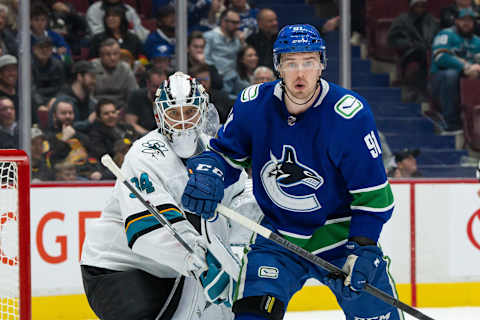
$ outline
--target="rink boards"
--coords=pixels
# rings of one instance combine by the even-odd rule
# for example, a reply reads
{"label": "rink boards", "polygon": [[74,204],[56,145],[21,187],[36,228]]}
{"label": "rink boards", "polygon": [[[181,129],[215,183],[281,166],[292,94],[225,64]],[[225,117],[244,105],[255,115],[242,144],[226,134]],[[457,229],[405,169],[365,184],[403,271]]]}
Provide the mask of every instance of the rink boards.
{"label": "rink boards", "polygon": [[[380,241],[384,251],[392,260],[391,272],[396,281],[400,299],[407,303],[423,307],[466,306],[480,306],[480,201],[480,185],[475,180],[419,180],[393,182],[392,187],[395,197],[396,205],[393,217],[384,227]],[[106,183],[100,185],[80,184],[58,185],[33,185],[31,192],[31,212],[33,319],[94,319],[83,294],[79,265],[81,247],[89,222],[99,216],[113,185]],[[311,279],[304,288],[293,298],[288,310],[295,311],[334,309],[338,307],[333,296],[326,287]]]}

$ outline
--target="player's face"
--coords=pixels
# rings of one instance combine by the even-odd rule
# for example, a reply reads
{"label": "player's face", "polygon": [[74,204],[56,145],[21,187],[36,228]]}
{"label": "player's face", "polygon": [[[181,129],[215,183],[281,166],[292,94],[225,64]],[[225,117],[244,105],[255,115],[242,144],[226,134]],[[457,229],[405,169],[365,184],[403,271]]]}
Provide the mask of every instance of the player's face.
{"label": "player's face", "polygon": [[193,106],[179,106],[173,107],[167,109],[165,113],[165,120],[170,128],[178,130],[185,130],[190,128],[197,124],[200,119],[200,113],[198,108]]}
{"label": "player's face", "polygon": [[279,70],[280,74],[284,81],[287,89],[291,95],[298,99],[307,99],[312,96],[317,87],[317,82],[323,70],[323,65],[320,63],[319,52],[306,52],[304,53],[289,53],[282,55]]}
{"label": "player's face", "polygon": [[114,105],[112,104],[106,104],[101,107],[101,108],[99,117],[101,122],[106,126],[109,127],[115,127],[117,123],[118,119],[118,111]]}

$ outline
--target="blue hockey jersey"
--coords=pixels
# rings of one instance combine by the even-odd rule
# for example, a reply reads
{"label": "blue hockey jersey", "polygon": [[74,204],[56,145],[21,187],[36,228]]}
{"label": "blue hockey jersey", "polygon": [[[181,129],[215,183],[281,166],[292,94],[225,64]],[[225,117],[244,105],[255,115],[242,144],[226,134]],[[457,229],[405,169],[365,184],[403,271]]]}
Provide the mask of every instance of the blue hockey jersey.
{"label": "blue hockey jersey", "polygon": [[383,225],[391,216],[394,205],[393,196],[383,166],[378,134],[371,110],[367,102],[359,95],[322,79],[320,96],[308,110],[297,116],[290,115],[283,100],[283,90],[279,81],[250,86],[241,92],[224,126],[220,128],[216,138],[210,141],[210,149],[222,158],[226,167],[225,180],[226,186],[234,182],[242,167],[251,166],[254,195],[264,214],[262,224],[274,229],[286,238],[312,252],[319,253],[340,247],[352,236],[363,236],[377,241]]}

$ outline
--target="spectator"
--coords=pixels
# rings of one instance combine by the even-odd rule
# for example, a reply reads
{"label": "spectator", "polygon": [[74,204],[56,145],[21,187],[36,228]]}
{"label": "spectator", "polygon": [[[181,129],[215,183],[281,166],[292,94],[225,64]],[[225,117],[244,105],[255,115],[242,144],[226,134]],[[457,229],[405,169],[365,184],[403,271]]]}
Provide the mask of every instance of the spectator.
{"label": "spectator", "polygon": [[153,116],[153,106],[156,91],[160,84],[167,79],[167,74],[161,69],[153,68],[147,72],[146,88],[140,88],[133,91],[128,100],[128,105],[125,116],[125,121],[134,128],[134,129],[139,135],[143,135],[157,127],[157,125]]}
{"label": "spectator", "polygon": [[253,46],[257,52],[259,60],[259,65],[268,67],[273,70],[273,44],[276,38],[278,31],[278,22],[276,13],[273,10],[265,8],[266,9],[261,9],[257,15],[258,28],[259,30],[255,33],[249,36],[246,40],[247,44]]}
{"label": "spectator", "polygon": [[95,91],[94,95],[96,99],[107,98],[113,100],[119,108],[124,108],[126,104],[129,95],[133,90],[138,88],[133,72],[127,64],[120,60],[120,47],[117,41],[111,38],[108,38],[102,42],[99,49],[100,57],[92,61],[97,74],[96,78]]}
{"label": "spectator", "polygon": [[218,26],[218,18],[220,14],[224,9],[223,0],[210,0],[212,1],[197,0],[189,3],[188,14],[188,23],[190,31],[196,31],[205,32],[213,29]]}
{"label": "spectator", "polygon": [[16,114],[14,105],[11,99],[3,95],[0,99],[0,149],[17,149],[19,145],[19,139],[18,124],[16,120]]}
{"label": "spectator", "polygon": [[264,66],[260,66],[255,69],[255,70],[253,74],[253,82],[254,84],[258,84],[266,82],[270,82],[276,80],[276,78],[273,71],[269,68]]}
{"label": "spectator", "polygon": [[58,0],[48,0],[44,2],[49,6],[50,11],[51,29],[64,37],[70,48],[73,56],[81,56],[81,47],[88,47],[88,42],[87,36],[88,32],[88,28],[85,16],[77,12],[73,4],[69,2]]}
{"label": "spectator", "polygon": [[72,73],[73,79],[72,83],[63,87],[58,94],[57,97],[66,97],[70,99],[74,107],[75,119],[77,119],[75,122],[74,127],[82,131],[87,131],[95,119],[95,108],[96,100],[91,96],[95,89],[96,79],[95,69],[91,62],[81,60],[75,63],[72,68]]}
{"label": "spectator", "polygon": [[89,133],[91,148],[91,152],[90,154],[100,160],[101,156],[108,153],[112,158],[114,155],[114,145],[117,140],[127,139],[131,141],[135,141],[136,135],[132,126],[119,122],[119,112],[113,101],[108,99],[100,99],[96,106],[96,119]]}
{"label": "spectator", "polygon": [[458,11],[455,21],[455,26],[440,31],[435,38],[433,44],[433,52],[431,70],[431,83],[432,95],[441,107],[446,126],[441,134],[448,135],[455,135],[461,133],[462,129],[459,106],[459,80],[462,75],[471,78],[477,78],[480,74],[480,38],[473,34],[475,12],[471,9],[462,9]]}
{"label": "spectator", "polygon": [[246,46],[239,51],[237,55],[237,61],[236,72],[230,73],[224,78],[224,91],[228,94],[230,99],[236,99],[237,95],[245,88],[253,83],[253,73],[258,65],[258,57],[255,49],[251,46]]}
{"label": "spectator", "polygon": [[[452,27],[455,23],[455,18],[459,10],[469,8],[478,14],[480,11],[480,9],[477,4],[472,1],[474,0],[455,0],[451,5],[446,7],[441,10],[440,17],[440,25],[442,29]],[[480,23],[479,19],[480,15],[477,15],[476,20],[474,32],[477,36],[480,36]]]}
{"label": "spectator", "polygon": [[391,47],[395,49],[399,57],[398,62],[402,71],[401,77],[406,91],[406,101],[423,101],[426,94],[427,77],[428,73],[427,55],[431,48],[432,41],[439,29],[439,24],[436,19],[427,10],[427,0],[410,0],[409,11],[397,17],[393,22],[388,33],[388,42]]}
{"label": "spectator", "polygon": [[112,38],[118,41],[121,48],[127,50],[137,59],[138,59],[143,50],[143,45],[139,37],[128,29],[128,21],[125,14],[124,7],[118,6],[113,6],[106,9],[103,21],[104,25],[104,31],[94,35],[90,43],[90,58],[98,57],[99,53],[99,47],[101,43],[108,38]]}
{"label": "spectator", "polygon": [[106,10],[110,7],[115,6],[119,6],[124,8],[127,20],[128,20],[129,26],[133,27],[133,31],[138,37],[142,42],[146,39],[148,35],[148,30],[142,26],[141,20],[138,14],[134,8],[129,5],[124,3],[123,0],[101,0],[93,3],[88,9],[86,15],[88,25],[91,35],[94,35],[105,31],[104,26],[103,20]]}
{"label": "spectator", "polygon": [[[204,51],[206,42],[205,39],[200,31],[192,31],[188,38],[188,49],[187,53],[188,67],[189,69],[193,66],[197,64],[205,64],[205,56]],[[211,77],[211,87],[220,90],[223,88],[223,78],[219,74],[217,68],[213,65],[208,65]]]}
{"label": "spectator", "polygon": [[175,9],[172,5],[167,5],[158,11],[156,19],[157,23],[157,29],[149,34],[145,42],[144,47],[144,51],[148,59],[152,59],[156,51],[157,52],[165,52],[169,50],[175,55],[175,30],[176,20]]}
{"label": "spectator", "polygon": [[240,18],[237,12],[227,8],[220,16],[220,26],[212,30],[205,33],[204,37],[206,41],[205,52],[205,62],[210,65],[215,65],[220,75],[223,77],[229,72],[234,72],[236,63],[237,52],[242,48],[243,44],[241,39],[238,35],[238,27],[240,23]]}
{"label": "spectator", "polygon": [[[122,140],[117,140],[114,145],[114,152],[113,159],[115,163],[116,163],[118,167],[121,167],[123,163],[125,155],[131,147],[132,143],[133,142],[128,139],[120,139]],[[115,180],[112,173],[112,180]]]}
{"label": "spectator", "polygon": [[230,8],[234,11],[238,13],[240,17],[240,22],[239,29],[242,34],[241,35],[242,38],[245,39],[250,35],[256,32],[258,28],[257,21],[257,15],[260,10],[253,8],[252,9],[246,0],[230,0]]}
{"label": "spectator", "polygon": [[51,125],[45,135],[50,146],[49,157],[53,166],[59,163],[64,162],[74,165],[77,169],[79,175],[85,178],[93,180],[100,180],[102,176],[95,158],[90,157],[88,151],[90,147],[88,136],[73,128],[73,123],[75,119],[73,104],[68,98],[58,98],[52,105],[53,116]]}
{"label": "spectator", "polygon": [[30,162],[31,170],[32,182],[44,181],[53,180],[53,174],[50,161],[47,156],[48,144],[45,139],[45,136],[40,128],[36,127],[32,127],[31,132],[31,147]]}
{"label": "spectator", "polygon": [[418,171],[416,158],[421,152],[417,149],[412,150],[408,149],[403,149],[401,152],[394,153],[395,161],[395,166],[390,168],[388,175],[390,177],[399,178],[420,177],[423,175]]}
{"label": "spectator", "polygon": [[220,122],[222,124],[224,124],[233,105],[235,101],[229,98],[227,94],[222,90],[215,89],[211,87],[211,77],[208,65],[204,64],[199,64],[192,67],[189,72],[191,76],[197,79],[203,86],[209,95],[210,101],[215,107],[218,113]]}
{"label": "spectator", "polygon": [[18,46],[15,37],[14,33],[7,27],[8,7],[4,5],[0,4],[0,55],[9,54],[17,57],[18,51]]}
{"label": "spectator", "polygon": [[12,32],[16,32],[17,30],[17,18],[19,6],[19,0],[0,0],[0,4],[2,4],[6,6],[8,10],[7,21],[7,28],[9,28]]}
{"label": "spectator", "polygon": [[4,55],[0,57],[0,96],[5,96],[9,98],[14,102],[15,110],[18,114],[18,106],[17,83],[18,77],[17,60],[14,56],[10,55]]}
{"label": "spectator", "polygon": [[173,62],[174,54],[172,50],[172,47],[160,45],[153,51],[150,60],[150,64],[153,68],[162,69],[167,75],[173,71]]}
{"label": "spectator", "polygon": [[61,162],[54,165],[54,173],[55,181],[70,181],[85,180],[85,178],[77,176],[77,169],[75,165],[67,162]]}
{"label": "spectator", "polygon": [[49,9],[43,5],[43,3],[38,2],[32,5],[30,17],[31,17],[30,23],[31,27],[31,43],[33,47],[38,38],[42,38],[46,36],[50,38],[52,42],[53,46],[53,50],[55,57],[61,60],[68,65],[71,63],[71,53],[70,48],[63,37],[59,34],[53,31],[48,29]]}
{"label": "spectator", "polygon": [[58,93],[65,82],[65,67],[62,61],[53,57],[53,45],[51,40],[48,36],[38,37],[33,47],[32,72],[32,96],[35,107],[39,107],[46,108],[47,102]]}

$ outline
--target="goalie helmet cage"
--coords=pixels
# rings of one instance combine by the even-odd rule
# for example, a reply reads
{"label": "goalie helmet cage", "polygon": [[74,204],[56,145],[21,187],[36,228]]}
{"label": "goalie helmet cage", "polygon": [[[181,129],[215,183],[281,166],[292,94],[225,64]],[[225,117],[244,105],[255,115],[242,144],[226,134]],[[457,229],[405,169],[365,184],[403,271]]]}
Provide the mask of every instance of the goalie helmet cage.
{"label": "goalie helmet cage", "polygon": [[28,157],[23,150],[0,150],[0,320],[31,320],[31,290],[30,267],[30,169]]}

